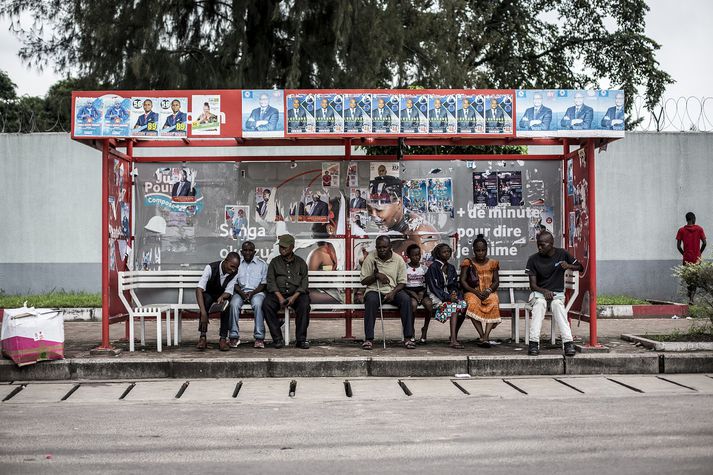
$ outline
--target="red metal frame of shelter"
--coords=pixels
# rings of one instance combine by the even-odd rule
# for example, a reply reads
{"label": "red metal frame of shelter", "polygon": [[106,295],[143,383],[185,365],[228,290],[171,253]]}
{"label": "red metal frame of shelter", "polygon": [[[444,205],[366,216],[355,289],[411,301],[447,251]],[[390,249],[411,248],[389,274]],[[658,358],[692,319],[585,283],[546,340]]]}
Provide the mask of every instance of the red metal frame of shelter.
{"label": "red metal frame of shelter", "polygon": [[[72,137],[102,152],[102,338],[100,349],[110,349],[109,324],[126,320],[122,305],[118,304],[117,293],[116,271],[111,272],[109,263],[110,209],[109,203],[111,175],[115,159],[130,166],[135,163],[158,162],[227,162],[288,161],[337,161],[370,160],[381,161],[396,160],[397,156],[351,156],[352,146],[398,146],[400,140],[407,145],[437,146],[492,145],[557,146],[562,147],[562,154],[440,155],[404,155],[401,160],[408,161],[421,160],[436,161],[549,160],[561,161],[563,165],[564,236],[565,248],[569,235],[569,211],[573,206],[566,190],[567,161],[571,159],[579,164],[574,166],[574,180],[586,179],[588,188],[586,203],[588,223],[585,230],[582,249],[570,249],[579,260],[586,262],[580,299],[588,291],[588,312],[581,309],[580,316],[591,325],[588,346],[597,347],[596,287],[595,182],[595,150],[616,139],[609,138],[534,138],[485,136],[481,137],[374,137],[366,135],[362,137],[317,138],[295,137],[272,139],[254,139],[235,137],[152,140],[137,138],[93,138],[76,136]],[[212,156],[204,150],[216,147],[247,146],[292,146],[297,145],[314,146],[319,145],[344,146],[344,154],[335,156]],[[166,147],[189,149],[198,153],[191,155],[151,157],[147,156],[134,157],[135,148],[162,148]],[[338,237],[346,239],[347,266],[351,266],[351,232],[347,226],[347,235]],[[351,315],[348,311],[346,328],[347,337],[351,337]],[[117,264],[116,270],[121,270],[122,265]],[[75,112],[73,103],[72,116]]]}

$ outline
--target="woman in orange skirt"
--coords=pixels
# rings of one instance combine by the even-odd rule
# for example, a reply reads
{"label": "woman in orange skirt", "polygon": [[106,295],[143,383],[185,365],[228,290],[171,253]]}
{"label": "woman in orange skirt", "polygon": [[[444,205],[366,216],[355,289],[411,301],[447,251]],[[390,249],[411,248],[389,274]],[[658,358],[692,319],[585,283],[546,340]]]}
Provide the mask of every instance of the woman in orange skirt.
{"label": "woman in orange skirt", "polygon": [[497,290],[499,286],[499,261],[487,257],[488,243],[480,233],[473,242],[473,259],[465,258],[461,264],[460,283],[464,293],[464,298],[468,305],[466,315],[473,323],[480,337],[479,347],[490,348],[489,340],[491,331],[501,322]]}

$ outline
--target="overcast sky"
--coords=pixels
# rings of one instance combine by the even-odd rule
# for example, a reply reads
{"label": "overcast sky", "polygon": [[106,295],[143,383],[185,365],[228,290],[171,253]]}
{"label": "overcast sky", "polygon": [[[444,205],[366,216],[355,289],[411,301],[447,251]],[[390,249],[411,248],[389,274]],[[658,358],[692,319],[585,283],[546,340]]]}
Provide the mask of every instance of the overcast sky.
{"label": "overcast sky", "polygon": [[[650,11],[647,18],[646,34],[662,45],[657,57],[663,69],[677,81],[667,89],[666,97],[691,96],[713,96],[712,78],[713,68],[710,59],[710,48],[713,43],[713,30],[710,26],[713,15],[713,0],[649,0]],[[44,95],[52,84],[61,77],[51,70],[40,71],[26,68],[17,56],[21,44],[9,30],[10,23],[7,18],[0,18],[0,69],[7,71],[11,78],[18,86],[18,94]]]}

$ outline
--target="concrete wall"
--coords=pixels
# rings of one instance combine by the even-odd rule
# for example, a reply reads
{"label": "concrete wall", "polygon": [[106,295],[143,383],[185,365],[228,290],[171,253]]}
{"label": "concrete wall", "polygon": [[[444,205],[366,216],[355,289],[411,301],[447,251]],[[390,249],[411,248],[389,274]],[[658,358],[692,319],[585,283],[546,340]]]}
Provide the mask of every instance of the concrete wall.
{"label": "concrete wall", "polygon": [[[677,281],[671,275],[671,268],[681,262],[675,244],[675,231],[685,223],[684,214],[688,211],[695,212],[701,225],[713,236],[713,186],[709,183],[713,175],[713,133],[629,133],[626,138],[610,145],[607,151],[597,154],[598,287],[601,294],[625,294],[647,298],[680,299]],[[38,134],[28,135],[0,134],[0,187],[3,199],[0,205],[0,288],[11,293],[65,288],[98,291],[100,286],[100,174],[99,152],[70,140],[67,134]],[[332,147],[309,152],[323,154],[340,154],[343,148]],[[266,148],[244,152],[248,154],[266,153]],[[234,148],[221,152],[236,153]],[[546,153],[542,148],[533,153]]]}

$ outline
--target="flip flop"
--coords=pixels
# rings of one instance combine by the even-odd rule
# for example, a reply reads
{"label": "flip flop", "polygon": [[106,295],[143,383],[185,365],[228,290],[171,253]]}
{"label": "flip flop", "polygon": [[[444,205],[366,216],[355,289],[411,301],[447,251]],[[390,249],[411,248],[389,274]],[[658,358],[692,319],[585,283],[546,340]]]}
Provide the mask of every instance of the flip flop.
{"label": "flip flop", "polygon": [[367,350],[372,350],[373,346],[373,342],[368,340],[362,343],[362,349]]}
{"label": "flip flop", "polygon": [[449,346],[454,349],[464,349],[464,345],[459,342],[455,342],[457,343],[450,343]]}
{"label": "flip flop", "polygon": [[411,341],[412,340],[407,340],[404,344],[405,348],[408,349],[415,349],[416,347],[415,342]]}

